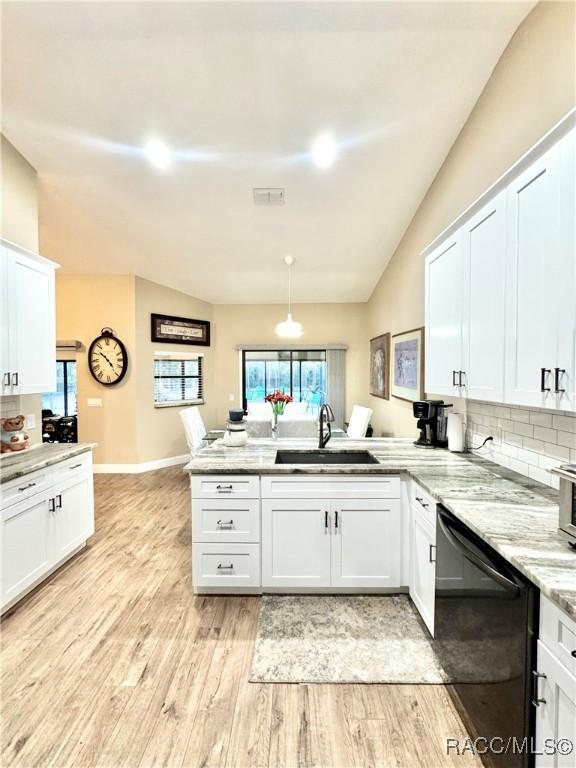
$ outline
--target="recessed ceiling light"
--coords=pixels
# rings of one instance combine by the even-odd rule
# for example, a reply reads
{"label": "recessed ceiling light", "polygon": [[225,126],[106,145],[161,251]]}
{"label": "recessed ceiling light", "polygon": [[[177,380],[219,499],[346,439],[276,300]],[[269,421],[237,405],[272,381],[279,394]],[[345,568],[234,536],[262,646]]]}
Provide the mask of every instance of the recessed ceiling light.
{"label": "recessed ceiling light", "polygon": [[312,146],[312,157],[314,162],[317,167],[322,168],[328,167],[334,163],[337,153],[337,145],[332,135],[327,133],[318,135]]}
{"label": "recessed ceiling light", "polygon": [[145,148],[146,157],[153,166],[162,170],[166,169],[171,163],[171,153],[167,146],[161,141],[157,139],[151,139],[146,143]]}

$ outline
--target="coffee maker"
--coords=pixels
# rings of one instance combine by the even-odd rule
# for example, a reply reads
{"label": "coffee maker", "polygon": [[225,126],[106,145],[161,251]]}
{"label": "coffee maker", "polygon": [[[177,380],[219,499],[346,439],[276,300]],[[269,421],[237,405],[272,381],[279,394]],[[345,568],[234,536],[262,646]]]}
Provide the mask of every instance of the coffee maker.
{"label": "coffee maker", "polygon": [[415,441],[415,445],[426,448],[447,447],[447,416],[446,411],[453,405],[447,405],[441,400],[426,400],[413,402],[413,411],[414,417],[418,419],[417,426],[420,430],[419,438]]}

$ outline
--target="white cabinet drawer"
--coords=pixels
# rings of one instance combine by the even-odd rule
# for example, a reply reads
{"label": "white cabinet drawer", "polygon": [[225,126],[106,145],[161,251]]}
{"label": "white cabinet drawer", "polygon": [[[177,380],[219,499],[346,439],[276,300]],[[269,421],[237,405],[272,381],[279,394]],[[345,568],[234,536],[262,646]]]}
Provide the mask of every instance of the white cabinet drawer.
{"label": "white cabinet drawer", "polygon": [[552,653],[572,674],[576,676],[576,622],[545,596],[541,594],[540,603],[540,639]]}
{"label": "white cabinet drawer", "polygon": [[413,509],[418,510],[431,525],[435,528],[436,522],[436,501],[425,491],[416,483],[413,480],[410,487],[410,502]]}
{"label": "white cabinet drawer", "polygon": [[216,544],[197,543],[192,546],[193,556],[192,567],[194,587],[260,587],[260,546],[256,544],[244,544],[228,543]]}
{"label": "white cabinet drawer", "polygon": [[361,477],[352,475],[318,476],[277,476],[263,476],[261,481],[262,489],[262,498],[273,498],[288,499],[292,498],[307,499],[332,498],[344,499],[379,498],[400,498],[400,477],[391,475],[365,475]]}
{"label": "white cabinet drawer", "polygon": [[54,482],[60,483],[74,477],[87,473],[91,473],[92,469],[92,452],[88,451],[72,458],[52,466],[51,469],[53,472]]}
{"label": "white cabinet drawer", "polygon": [[256,543],[260,541],[260,501],[256,499],[192,499],[192,537],[194,542],[252,542]]}
{"label": "white cabinet drawer", "polygon": [[52,475],[48,469],[28,474],[4,484],[0,488],[0,493],[2,508],[10,506],[45,490],[51,485],[53,481]]}
{"label": "white cabinet drawer", "polygon": [[237,498],[247,498],[258,499],[260,496],[260,477],[252,475],[243,475],[239,476],[229,475],[220,476],[214,475],[207,475],[205,476],[192,476],[191,482],[192,494],[192,499],[203,498],[208,499],[232,497]]}

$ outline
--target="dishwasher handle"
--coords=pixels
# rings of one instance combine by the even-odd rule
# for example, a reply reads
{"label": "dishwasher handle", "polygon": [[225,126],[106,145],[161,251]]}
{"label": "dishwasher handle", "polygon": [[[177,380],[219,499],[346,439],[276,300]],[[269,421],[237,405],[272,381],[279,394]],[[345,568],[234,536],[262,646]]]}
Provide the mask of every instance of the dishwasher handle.
{"label": "dishwasher handle", "polygon": [[452,517],[439,507],[438,510],[438,522],[446,538],[451,545],[474,565],[505,589],[515,598],[520,591],[520,586],[498,570],[491,564],[487,562],[476,553],[472,548],[468,546],[463,534],[455,530]]}

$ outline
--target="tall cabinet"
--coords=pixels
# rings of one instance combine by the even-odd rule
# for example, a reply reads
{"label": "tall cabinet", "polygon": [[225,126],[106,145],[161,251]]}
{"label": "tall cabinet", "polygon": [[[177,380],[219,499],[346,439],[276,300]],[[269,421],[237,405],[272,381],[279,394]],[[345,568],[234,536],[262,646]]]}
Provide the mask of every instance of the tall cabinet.
{"label": "tall cabinet", "polygon": [[426,392],[430,395],[460,396],[487,401],[564,410],[576,410],[576,341],[575,160],[575,114],[571,114],[557,129],[523,159],[425,251],[426,341]]}
{"label": "tall cabinet", "polygon": [[0,240],[0,286],[1,312],[0,357],[1,395],[19,395],[55,391],[56,384],[55,281],[55,272],[57,264],[7,241]]}

